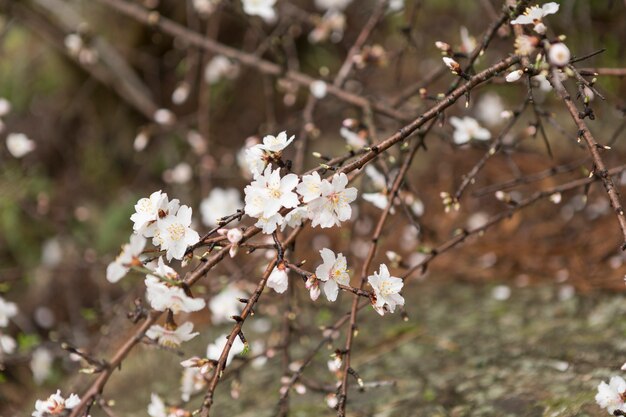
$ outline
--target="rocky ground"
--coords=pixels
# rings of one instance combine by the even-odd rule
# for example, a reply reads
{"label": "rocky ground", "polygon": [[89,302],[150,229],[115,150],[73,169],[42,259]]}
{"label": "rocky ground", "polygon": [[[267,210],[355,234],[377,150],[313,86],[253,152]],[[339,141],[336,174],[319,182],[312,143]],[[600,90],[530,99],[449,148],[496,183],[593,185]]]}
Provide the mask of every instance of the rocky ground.
{"label": "rocky ground", "polygon": [[[407,298],[409,321],[404,323],[399,316],[382,318],[369,309],[361,313],[362,320],[353,363],[366,385],[382,381],[384,386],[358,391],[354,382],[350,394],[349,415],[356,416],[594,416],[609,415],[595,405],[594,396],[599,382],[620,373],[619,368],[626,359],[625,323],[626,296],[602,293],[582,295],[572,294],[570,286],[511,287],[510,298],[502,287],[461,283],[441,285],[431,280],[413,286]],[[116,411],[123,416],[145,415],[150,392],[154,391],[173,401],[179,396],[177,392],[167,392],[178,376],[176,359],[170,353],[142,347],[140,354],[135,353],[107,389],[107,397],[117,399]],[[280,366],[280,355],[260,369],[248,369],[242,375],[241,396],[237,402],[229,397],[232,379],[223,382],[214,409],[214,416],[275,416]],[[333,415],[333,411],[327,408],[323,393],[309,391],[305,396],[292,395],[293,416]],[[330,350],[324,350],[305,376],[312,382],[332,385],[334,378],[325,365]],[[202,349],[208,339],[200,338],[186,348],[188,354]],[[302,338],[301,345],[312,345],[316,341]],[[306,350],[295,349],[294,360]],[[252,325],[247,337],[254,340]],[[219,334],[211,328],[211,339]],[[317,319],[323,320],[326,313],[322,311]],[[261,311],[254,319],[259,320],[264,315]]]}

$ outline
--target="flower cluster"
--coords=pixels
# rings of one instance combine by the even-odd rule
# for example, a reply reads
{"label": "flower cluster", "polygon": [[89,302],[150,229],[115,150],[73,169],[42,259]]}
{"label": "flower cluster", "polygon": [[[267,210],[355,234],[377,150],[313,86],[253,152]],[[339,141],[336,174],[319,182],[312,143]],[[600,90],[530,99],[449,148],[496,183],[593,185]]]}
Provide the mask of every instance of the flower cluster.
{"label": "flower cluster", "polygon": [[[256,226],[262,228],[264,233],[270,234],[279,228],[284,229],[285,226],[296,227],[306,218],[310,219],[313,227],[329,228],[349,219],[352,213],[350,203],[356,199],[357,193],[356,188],[346,188],[348,177],[342,173],[333,176],[331,180],[322,179],[317,172],[302,177],[302,181],[294,174],[280,175],[280,168],[273,169],[272,162],[280,161],[281,152],[294,138],[287,139],[285,131],[276,136],[266,136],[261,144],[254,145],[246,151],[247,164],[254,176],[252,183],[245,188],[245,214],[258,219]],[[295,209],[283,216],[281,209]],[[300,206],[299,194],[306,206]]]}
{"label": "flower cluster", "polygon": [[599,406],[606,409],[610,415],[615,415],[616,410],[626,413],[626,382],[621,376],[615,376],[610,379],[609,384],[608,384],[603,381],[599,384],[597,393],[595,399]]}

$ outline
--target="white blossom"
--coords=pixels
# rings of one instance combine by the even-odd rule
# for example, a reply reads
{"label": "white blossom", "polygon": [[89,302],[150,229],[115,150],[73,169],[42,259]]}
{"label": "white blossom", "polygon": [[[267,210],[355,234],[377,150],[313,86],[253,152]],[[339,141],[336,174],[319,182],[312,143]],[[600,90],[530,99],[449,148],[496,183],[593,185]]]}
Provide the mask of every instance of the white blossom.
{"label": "white blossom", "polygon": [[131,215],[130,220],[133,221],[133,230],[137,233],[142,235],[147,238],[153,237],[157,230],[156,221],[162,216],[166,216],[171,213],[175,213],[179,207],[179,200],[175,199],[170,202],[167,195],[159,190],[153,193],[147,198],[141,198],[134,206],[136,212]]}
{"label": "white blossom", "polygon": [[167,324],[165,325],[167,326],[153,325],[146,331],[146,336],[151,339],[158,341],[159,344],[167,347],[174,348],[179,346],[184,342],[188,341],[200,334],[197,332],[193,332],[193,323],[189,322],[186,322],[179,326],[174,326]]}
{"label": "white blossom", "polygon": [[259,16],[268,23],[271,23],[275,21],[277,16],[274,7],[276,0],[242,0],[243,8],[244,12],[249,15],[254,16]]}
{"label": "white blossom", "polygon": [[167,126],[172,125],[176,122],[176,117],[173,112],[165,108],[161,108],[156,111],[153,116],[154,120],[157,124]]}
{"label": "white blossom", "polygon": [[222,0],[193,0],[193,6],[196,11],[202,16],[207,16],[213,13],[221,1]]}
{"label": "white blossom", "polygon": [[488,93],[481,97],[477,104],[477,109],[478,117],[489,126],[496,126],[502,121],[501,114],[504,109],[503,103],[501,98],[498,94],[492,93]]}
{"label": "white blossom", "polygon": [[354,130],[356,122],[354,119],[347,119],[342,122],[342,126],[339,132],[341,136],[345,139],[348,146],[353,149],[359,149],[367,145],[367,140],[365,135],[360,131],[356,131]]}
{"label": "white blossom", "polygon": [[0,333],[0,359],[3,353],[4,354],[10,354],[14,352],[16,347],[17,347],[17,343],[16,342],[11,336]]}
{"label": "white blossom", "polygon": [[346,8],[353,0],[315,0],[315,6],[320,9],[327,10],[331,9],[336,10],[342,10]]}
{"label": "white blossom", "polygon": [[234,284],[230,284],[218,294],[211,298],[208,304],[209,309],[211,312],[211,320],[213,324],[218,324],[230,321],[232,316],[239,315],[241,314],[243,304],[238,300],[248,298],[247,294],[240,290]]}
{"label": "white blossom", "polygon": [[453,59],[449,57],[444,57],[441,59],[445,62],[444,63],[453,73],[457,74],[461,68],[459,63]]}
{"label": "white blossom", "polygon": [[284,218],[281,214],[277,213],[269,217],[260,216],[255,224],[255,226],[260,228],[264,234],[271,234],[278,229],[279,225],[282,228],[284,224]]}
{"label": "white blossom", "polygon": [[148,412],[149,416],[154,417],[172,417],[168,411],[162,399],[156,394],[152,392],[151,397],[151,401],[148,407]]}
{"label": "white blossom", "polygon": [[8,326],[9,319],[15,316],[18,311],[17,306],[15,303],[7,301],[0,296],[0,327],[4,327]]}
{"label": "white blossom", "polygon": [[192,179],[193,175],[193,169],[189,164],[185,162],[181,162],[175,166],[171,169],[164,171],[163,175],[163,179],[166,183],[183,184],[187,183]]}
{"label": "white blossom", "polygon": [[357,189],[353,187],[347,189],[348,177],[343,173],[333,175],[332,182],[324,179],[320,184],[321,196],[313,200],[308,204],[309,218],[311,218],[313,227],[319,226],[323,228],[328,228],[337,225],[351,217],[352,211],[350,203],[356,199],[357,195]]}
{"label": "white blossom", "polygon": [[376,190],[382,190],[386,188],[387,181],[385,176],[376,169],[373,165],[370,164],[365,167],[365,173],[371,180],[373,185]]}
{"label": "white blossom", "polygon": [[25,134],[21,133],[12,133],[7,136],[6,140],[6,144],[7,148],[12,156],[19,159],[23,157],[36,149],[36,143],[32,140],[28,138]]}
{"label": "white blossom", "polygon": [[375,293],[375,302],[373,306],[376,311],[383,316],[385,311],[384,306],[386,305],[388,310],[392,313],[394,312],[396,305],[403,306],[404,304],[404,299],[399,293],[404,284],[403,280],[400,278],[391,276],[386,265],[382,264],[381,263],[378,274],[376,271],[373,275],[368,276],[368,281]]}
{"label": "white blossom", "polygon": [[280,228],[282,232],[286,226],[293,228],[300,226],[304,220],[308,218],[308,211],[306,207],[297,207],[285,215],[284,220],[281,224]]}
{"label": "white blossom", "polygon": [[559,42],[551,45],[548,51],[548,59],[551,64],[558,67],[562,67],[568,64],[571,58],[571,54],[569,48],[563,43]]}
{"label": "white blossom", "polygon": [[146,244],[146,240],[143,236],[136,234],[130,235],[130,243],[124,244],[121,252],[116,258],[116,259],[107,266],[106,275],[107,280],[112,283],[116,283],[127,274],[130,268],[135,265],[141,265],[139,258]]}
{"label": "white blossom", "polygon": [[238,251],[239,246],[239,242],[243,239],[243,233],[241,229],[237,228],[229,229],[225,229],[223,228],[218,230],[219,235],[225,235],[231,245],[229,252],[230,257],[233,258],[235,257]]}
{"label": "white blossom", "polygon": [[287,290],[289,281],[287,271],[285,267],[276,266],[272,271],[269,276],[266,283],[267,287],[274,289],[277,293],[282,294]]}
{"label": "white blossom", "polygon": [[[378,193],[363,193],[362,196],[364,200],[369,202],[379,209],[384,210],[387,206],[389,202],[388,196],[384,193],[380,192]],[[394,214],[395,210],[392,206],[389,213]]]}
{"label": "white blossom", "polygon": [[200,211],[202,216],[202,220],[204,224],[211,227],[216,227],[219,223],[219,219],[236,213],[236,211],[244,207],[239,190],[232,188],[223,189],[216,186],[200,204]]}
{"label": "white blossom", "polygon": [[[227,334],[223,334],[218,337],[214,343],[208,345],[206,355],[208,359],[216,360],[217,361],[220,357],[225,347],[226,347],[228,335]],[[232,360],[235,356],[241,353],[245,350],[245,346],[238,336],[236,337],[233,342],[228,354],[225,366],[228,366]]]}
{"label": "white blossom", "polygon": [[347,269],[347,264],[345,256],[339,252],[336,256],[330,249],[324,248],[320,250],[323,263],[316,268],[315,274],[319,280],[324,282],[324,292],[328,300],[334,302],[337,298],[339,289],[338,284],[345,285],[349,285],[350,280]]}
{"label": "white blossom", "polygon": [[519,80],[522,76],[524,72],[522,71],[524,70],[515,70],[506,75],[505,79],[506,79],[507,82],[514,82]]}
{"label": "white blossom", "polygon": [[524,25],[533,23],[535,32],[542,34],[546,33],[546,27],[543,23],[542,19],[547,15],[554,14],[559,10],[559,4],[555,2],[550,2],[542,5],[541,7],[537,5],[537,6],[528,7],[522,15],[511,21],[511,24],[520,24]]}
{"label": "white blossom", "polygon": [[232,61],[227,57],[223,55],[215,55],[206,66],[204,72],[204,80],[209,84],[215,84],[225,78],[229,79],[233,79],[237,77],[239,73],[239,66],[236,62]]}
{"label": "white blossom", "polygon": [[475,119],[466,116],[462,118],[454,117],[450,117],[450,122],[455,129],[453,136],[454,143],[459,145],[467,143],[472,139],[483,140],[487,140],[491,138],[491,133],[487,129],[482,127]]}
{"label": "white blossom", "polygon": [[[205,300],[198,298],[190,298],[181,287],[172,284],[168,285],[156,276],[148,274],[144,282],[147,289],[146,296],[152,308],[159,311],[164,311],[169,308],[175,314],[182,312],[191,312],[198,311],[205,307]],[[161,257],[158,262],[159,266],[155,270],[155,274],[171,281],[175,281],[179,278],[174,270],[168,266],[164,264]]]}
{"label": "white blossom", "polygon": [[600,407],[605,408],[609,414],[614,415],[615,410],[618,410],[626,412],[626,405],[624,402],[626,398],[626,382],[621,376],[613,376],[608,384],[603,381],[598,385],[598,391],[595,397],[597,403]]}
{"label": "white blossom", "polygon": [[302,196],[304,203],[308,203],[313,200],[321,196],[321,186],[322,180],[318,172],[314,171],[313,173],[308,175],[304,175],[300,184],[297,185],[296,190],[299,195]]}
{"label": "white blossom", "polygon": [[170,214],[157,220],[157,231],[153,239],[153,244],[159,245],[161,249],[166,251],[166,256],[169,262],[173,258],[181,260],[184,257],[187,247],[196,243],[200,240],[199,234],[194,230],[190,228],[191,223],[192,211],[190,207],[184,205],[180,207],[175,215]]}
{"label": "white blossom", "polygon": [[321,80],[316,80],[310,84],[310,91],[313,96],[318,99],[321,99],[325,97],[327,93],[327,83]]}
{"label": "white blossom", "polygon": [[66,399],[61,396],[61,391],[57,390],[55,394],[53,394],[45,400],[37,400],[35,404],[35,410],[32,414],[32,417],[46,417],[52,415],[59,415],[65,412],[65,410],[70,410],[77,406],[80,402],[80,398],[76,394],[72,394]]}
{"label": "white blossom", "polygon": [[260,218],[260,217],[269,218],[277,214],[282,207],[289,208],[295,208],[299,203],[297,195],[292,191],[298,183],[299,180],[296,174],[288,174],[281,178],[280,175],[280,169],[272,170],[269,165],[265,170],[263,174],[258,176],[252,183],[245,188],[245,213],[253,217]]}
{"label": "white blossom", "polygon": [[472,53],[476,47],[477,43],[475,38],[469,35],[469,31],[465,26],[461,26],[460,30],[460,34],[462,45],[462,51],[468,55]]}
{"label": "white blossom", "polygon": [[287,137],[286,131],[282,131],[276,136],[271,135],[267,135],[263,137],[263,143],[259,145],[263,150],[267,152],[271,152],[275,153],[280,152],[285,149],[288,145],[292,143],[295,137],[296,136]]}
{"label": "white blossom", "polygon": [[0,117],[3,117],[7,115],[11,110],[11,104],[6,98],[0,97]]}
{"label": "white blossom", "polygon": [[190,400],[192,395],[196,393],[201,391],[206,385],[206,381],[200,369],[191,367],[193,368],[186,368],[183,370],[183,374],[181,378],[181,399],[186,402]]}
{"label": "white blossom", "polygon": [[47,378],[50,374],[52,365],[54,358],[52,354],[47,348],[39,347],[33,351],[31,359],[29,364],[34,380],[37,385],[41,385]]}
{"label": "white blossom", "polygon": [[245,164],[248,168],[254,178],[262,174],[266,167],[271,165],[269,162],[273,159],[280,158],[282,152],[294,139],[294,135],[288,138],[286,132],[282,131],[277,136],[269,135],[264,136],[262,143],[257,143],[249,147],[245,151]]}

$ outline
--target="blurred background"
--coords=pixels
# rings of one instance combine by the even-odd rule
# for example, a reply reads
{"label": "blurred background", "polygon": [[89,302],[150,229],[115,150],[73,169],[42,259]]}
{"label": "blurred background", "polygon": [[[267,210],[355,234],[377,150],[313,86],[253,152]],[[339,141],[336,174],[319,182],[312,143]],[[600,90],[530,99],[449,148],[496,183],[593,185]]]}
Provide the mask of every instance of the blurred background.
{"label": "blurred background", "polygon": [[[396,120],[346,104],[329,94],[319,101],[310,120],[302,113],[311,94],[308,89],[230,60],[215,63],[216,56],[115,12],[105,0],[0,0],[0,215],[0,296],[19,305],[19,313],[4,331],[19,342],[15,354],[6,355],[0,379],[0,414],[29,415],[34,401],[62,388],[64,394],[79,391],[92,376],[75,377],[81,365],[59,347],[65,341],[106,359],[132,327],[125,316],[143,292],[140,275],[111,286],[104,278],[106,267],[133,230],[129,218],[138,199],[160,189],[194,209],[195,228],[201,235],[214,225],[203,221],[201,204],[216,187],[240,190],[250,181],[238,161],[239,151],[263,136],[284,131],[308,140],[300,173],[325,162],[311,153],[333,156],[346,154],[346,118],[368,127],[360,134],[367,141],[381,141],[403,125]],[[531,206],[434,261],[425,275],[417,274],[406,287],[408,323],[398,316],[382,322],[372,311],[365,312],[357,362],[365,380],[395,381],[366,394],[354,393],[349,408],[356,415],[600,415],[592,402],[598,380],[624,361],[624,256],[619,249],[622,237],[602,186],[595,184]],[[522,83],[506,83],[501,76],[474,91],[467,110],[464,99],[448,110],[426,137],[427,151],[419,151],[408,176],[411,213],[400,208],[388,222],[374,266],[394,256],[397,272],[421,261],[425,252],[449,239],[458,228],[474,227],[508,207],[495,197],[493,185],[542,172],[541,179],[509,189],[514,200],[588,174],[587,151],[576,143],[577,130],[554,92],[537,90],[536,98],[553,156],[548,155],[532,110],[527,109],[506,137],[504,150],[490,160],[464,195],[459,212],[444,213],[440,192],[455,192],[464,176],[488,150],[484,142],[458,148],[452,141],[451,116],[473,116],[496,137],[507,121],[492,115],[518,108],[528,92]],[[447,90],[456,79],[443,65],[436,41],[446,42],[459,52],[482,34],[501,11],[502,1],[406,0],[404,6],[387,9],[360,53],[361,60],[345,82],[345,90],[415,117],[434,104],[432,97]],[[271,24],[243,12],[240,1],[223,1],[207,12],[202,2],[163,0],[131,1],[211,39],[330,83],[376,6],[376,1],[354,0],[334,21],[311,1],[277,1],[278,20]],[[624,67],[626,1],[561,0],[559,12],[549,18],[552,35],[564,34],[574,57],[604,51],[576,65],[581,68]],[[178,398],[178,357],[171,358],[171,369],[159,363],[173,353],[142,346],[145,355],[132,356],[108,389],[107,398],[117,399],[120,415],[144,415],[151,391]],[[330,245],[348,256],[350,269],[356,271],[380,210],[359,198],[351,228],[306,231],[292,258],[317,263],[319,249]],[[596,86],[606,98],[592,101],[595,120],[586,119],[599,142],[613,147],[603,155],[609,167],[624,163],[625,78],[600,76]],[[241,401],[231,400],[233,385],[225,382],[216,411],[271,416],[277,397],[280,360],[271,358],[265,369],[241,376]],[[294,349],[296,358],[317,342],[312,335],[346,309],[351,298],[344,294],[339,303],[311,306],[306,290],[293,279],[301,339]],[[253,288],[265,255],[225,261],[195,291],[208,299],[234,280],[244,292]],[[283,299],[271,292],[257,314],[268,323],[250,332],[270,346],[279,340]],[[514,52],[511,30],[502,28],[476,65],[478,71]],[[189,357],[230,326],[216,326],[205,313],[193,317],[202,336],[184,348]],[[295,399],[294,415],[333,414],[311,381],[312,398]],[[377,166],[381,172],[397,167],[404,150],[392,149]],[[324,352],[311,375],[333,386]],[[373,179],[364,176],[355,182],[361,192],[377,191]],[[11,148],[9,137],[21,143],[21,151]],[[623,194],[626,175],[616,179]],[[559,175],[549,175],[549,169],[560,166]],[[295,148],[285,157],[295,159]]]}

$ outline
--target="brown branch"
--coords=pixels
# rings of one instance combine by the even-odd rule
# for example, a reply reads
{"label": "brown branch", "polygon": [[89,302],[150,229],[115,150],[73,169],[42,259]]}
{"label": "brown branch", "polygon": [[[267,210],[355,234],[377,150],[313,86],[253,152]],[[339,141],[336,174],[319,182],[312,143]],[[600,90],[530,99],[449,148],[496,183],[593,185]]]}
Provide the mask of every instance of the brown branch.
{"label": "brown branch", "polygon": [[600,154],[601,145],[596,140],[578,111],[569,94],[561,82],[556,69],[553,69],[552,77],[550,79],[551,84],[565,104],[572,118],[578,129],[579,137],[583,138],[594,164],[592,171],[593,175],[601,179],[609,198],[610,203],[616,214],[624,241],[621,248],[626,251],[626,218],[624,214],[624,210],[621,204],[619,193],[608,172],[605,164]]}

